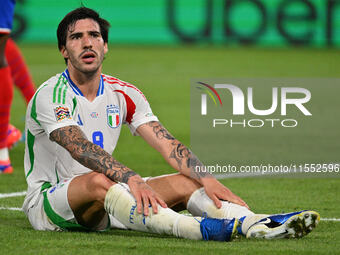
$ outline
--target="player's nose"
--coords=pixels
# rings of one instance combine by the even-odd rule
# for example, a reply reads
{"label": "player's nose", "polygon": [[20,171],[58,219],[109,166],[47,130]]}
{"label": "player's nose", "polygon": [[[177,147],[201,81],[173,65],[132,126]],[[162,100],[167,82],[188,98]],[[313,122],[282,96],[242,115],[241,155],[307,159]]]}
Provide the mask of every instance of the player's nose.
{"label": "player's nose", "polygon": [[86,35],[82,38],[83,49],[84,48],[91,48],[92,46],[92,41],[90,36]]}

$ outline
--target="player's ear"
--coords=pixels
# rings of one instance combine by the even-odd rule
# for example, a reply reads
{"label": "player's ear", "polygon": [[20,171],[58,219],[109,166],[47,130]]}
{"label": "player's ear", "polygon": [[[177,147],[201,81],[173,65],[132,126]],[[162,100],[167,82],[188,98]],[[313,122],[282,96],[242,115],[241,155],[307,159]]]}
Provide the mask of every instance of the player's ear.
{"label": "player's ear", "polygon": [[62,46],[61,50],[60,51],[64,58],[68,58],[68,53],[65,46]]}
{"label": "player's ear", "polygon": [[108,51],[108,45],[106,41],[104,44],[104,53],[105,55]]}

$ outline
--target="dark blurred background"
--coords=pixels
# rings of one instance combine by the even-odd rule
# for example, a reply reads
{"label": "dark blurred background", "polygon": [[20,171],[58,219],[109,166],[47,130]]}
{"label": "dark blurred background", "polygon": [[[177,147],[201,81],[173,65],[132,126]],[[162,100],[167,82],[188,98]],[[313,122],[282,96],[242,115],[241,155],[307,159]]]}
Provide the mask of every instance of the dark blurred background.
{"label": "dark blurred background", "polygon": [[284,46],[297,45],[319,47],[340,47],[340,0],[142,0],[60,0],[56,1],[44,0],[18,0],[16,8],[14,36],[24,42],[44,42],[52,43],[56,41],[55,30],[61,18],[69,11],[82,5],[95,9],[112,24],[110,35],[110,43],[119,44],[157,44],[168,45],[184,43],[193,44],[236,45],[241,44],[267,46]]}

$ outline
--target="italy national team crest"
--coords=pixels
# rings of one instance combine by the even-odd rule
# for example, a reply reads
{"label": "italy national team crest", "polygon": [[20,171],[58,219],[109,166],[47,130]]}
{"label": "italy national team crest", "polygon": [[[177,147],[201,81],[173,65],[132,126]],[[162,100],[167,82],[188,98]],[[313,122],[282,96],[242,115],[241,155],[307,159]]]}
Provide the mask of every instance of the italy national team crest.
{"label": "italy national team crest", "polygon": [[120,110],[118,106],[114,105],[107,105],[107,111],[106,109],[107,115],[107,121],[108,125],[112,128],[116,128],[119,127],[120,123]]}

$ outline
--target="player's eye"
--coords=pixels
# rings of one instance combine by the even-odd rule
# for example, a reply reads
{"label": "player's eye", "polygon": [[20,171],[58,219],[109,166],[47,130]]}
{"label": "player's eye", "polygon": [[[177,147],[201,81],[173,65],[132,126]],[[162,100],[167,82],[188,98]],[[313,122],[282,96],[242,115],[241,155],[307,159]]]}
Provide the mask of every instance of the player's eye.
{"label": "player's eye", "polygon": [[77,39],[81,38],[81,34],[74,34],[69,37],[72,39]]}
{"label": "player's eye", "polygon": [[95,38],[100,37],[100,33],[98,32],[93,32],[92,31],[91,36]]}

